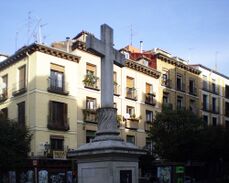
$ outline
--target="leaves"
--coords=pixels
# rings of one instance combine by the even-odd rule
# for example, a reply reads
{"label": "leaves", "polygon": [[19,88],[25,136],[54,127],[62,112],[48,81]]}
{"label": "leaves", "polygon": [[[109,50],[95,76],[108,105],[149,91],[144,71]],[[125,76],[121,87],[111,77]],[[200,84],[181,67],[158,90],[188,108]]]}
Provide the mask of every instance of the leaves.
{"label": "leaves", "polygon": [[16,122],[2,118],[0,118],[0,132],[1,136],[0,141],[0,167],[4,167],[4,169],[9,168],[14,168],[22,165],[27,157],[28,152],[30,151],[30,147],[31,135],[26,127],[18,126],[20,125]]}

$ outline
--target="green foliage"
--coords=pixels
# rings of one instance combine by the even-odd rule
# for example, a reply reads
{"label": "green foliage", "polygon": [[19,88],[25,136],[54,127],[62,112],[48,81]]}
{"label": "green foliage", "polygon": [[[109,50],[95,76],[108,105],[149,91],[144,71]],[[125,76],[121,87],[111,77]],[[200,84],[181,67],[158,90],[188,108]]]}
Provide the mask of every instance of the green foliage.
{"label": "green foliage", "polygon": [[92,86],[91,87],[95,85],[96,84],[98,79],[100,79],[98,77],[91,73],[88,73],[85,77],[83,81],[84,84],[88,86]]}
{"label": "green foliage", "polygon": [[165,110],[160,113],[157,113],[151,129],[149,134],[154,142],[155,144],[155,152],[160,158],[165,159],[172,161],[185,161],[199,158],[198,157],[198,153],[196,151],[199,139],[199,133],[204,127],[204,122],[194,114],[192,112],[184,110],[179,110],[175,111],[171,110]]}
{"label": "green foliage", "polygon": [[0,132],[1,136],[0,141],[0,168],[4,168],[4,170],[10,168],[15,168],[23,166],[24,162],[28,155],[29,150],[30,152],[30,147],[31,135],[26,127],[22,127],[16,122],[7,119],[1,118],[0,119]]}

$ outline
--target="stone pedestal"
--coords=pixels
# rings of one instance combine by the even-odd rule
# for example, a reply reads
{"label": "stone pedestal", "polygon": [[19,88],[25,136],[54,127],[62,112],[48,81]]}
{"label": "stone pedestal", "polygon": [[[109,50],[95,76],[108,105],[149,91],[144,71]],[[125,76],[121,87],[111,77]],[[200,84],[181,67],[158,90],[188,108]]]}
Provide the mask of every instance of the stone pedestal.
{"label": "stone pedestal", "polygon": [[[95,139],[90,143],[85,144],[79,147],[77,150],[69,152],[68,157],[77,160],[78,166],[78,182],[81,183],[138,183],[138,157],[146,153],[133,144],[125,142],[118,136],[119,134],[117,127],[116,116],[116,108],[102,108],[97,111],[98,122],[99,120],[98,129]],[[112,125],[109,123],[113,123]]]}

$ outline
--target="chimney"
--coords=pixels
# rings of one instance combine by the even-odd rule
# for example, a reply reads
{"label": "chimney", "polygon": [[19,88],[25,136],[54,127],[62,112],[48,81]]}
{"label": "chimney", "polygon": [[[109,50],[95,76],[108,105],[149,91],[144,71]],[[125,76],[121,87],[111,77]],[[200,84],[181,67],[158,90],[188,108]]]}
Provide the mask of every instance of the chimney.
{"label": "chimney", "polygon": [[66,37],[66,43],[67,41],[66,50],[69,54],[70,48],[70,37]]}
{"label": "chimney", "polygon": [[140,52],[143,53],[143,41],[140,41]]}

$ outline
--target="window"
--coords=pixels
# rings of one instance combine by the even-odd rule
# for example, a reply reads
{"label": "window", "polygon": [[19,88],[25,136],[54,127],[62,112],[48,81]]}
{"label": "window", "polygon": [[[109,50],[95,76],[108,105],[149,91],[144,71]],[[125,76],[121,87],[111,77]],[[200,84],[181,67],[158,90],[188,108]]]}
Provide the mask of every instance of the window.
{"label": "window", "polygon": [[177,98],[177,109],[182,109],[183,105],[183,97],[179,96]]}
{"label": "window", "polygon": [[134,78],[127,76],[126,80],[126,84],[127,88],[134,88]]}
{"label": "window", "polygon": [[95,65],[88,63],[86,65],[86,74],[89,75],[96,75],[96,65]]}
{"label": "window", "polygon": [[5,119],[9,118],[8,117],[8,108],[3,108],[2,110],[1,108],[0,115],[1,117]]}
{"label": "window", "polygon": [[117,103],[114,102],[113,105],[114,108],[117,108]]}
{"label": "window", "polygon": [[137,96],[136,93],[136,89],[134,87],[134,78],[132,78],[128,76],[127,75],[126,82],[126,98],[136,100]]}
{"label": "window", "polygon": [[225,96],[228,100],[229,98],[229,85],[225,85]]}
{"label": "window", "polygon": [[212,97],[212,110],[213,112],[217,112],[217,109],[216,104],[217,106],[216,102],[216,98],[214,97]]}
{"label": "window", "polygon": [[207,115],[203,115],[203,120],[207,125],[208,123],[208,116]]}
{"label": "window", "polygon": [[152,94],[153,92],[153,85],[148,83],[146,83],[146,94]]}
{"label": "window", "polygon": [[4,100],[7,99],[8,95],[8,91],[7,93],[8,89],[8,75],[6,75],[2,77],[2,85],[4,86],[1,86],[1,91],[0,100]]}
{"label": "window", "polygon": [[195,81],[193,80],[189,80],[189,93],[192,94],[196,94],[195,87]]}
{"label": "window", "polygon": [[191,99],[190,98],[190,103],[189,110],[193,112],[193,113],[197,112],[196,109],[196,104],[195,100]]}
{"label": "window", "polygon": [[163,95],[163,104],[165,104],[169,103],[169,99],[168,95]]}
{"label": "window", "polygon": [[129,135],[126,136],[126,141],[130,143],[135,144],[135,136]]}
{"label": "window", "polygon": [[117,82],[117,72],[113,72],[113,76],[114,88],[114,94],[116,95],[120,95],[120,90],[119,86]]}
{"label": "window", "polygon": [[17,89],[21,90],[26,88],[26,66],[25,65],[19,68],[19,88]]}
{"label": "window", "polygon": [[225,120],[225,127],[228,128],[229,128],[229,120]]}
{"label": "window", "polygon": [[49,115],[48,128],[54,130],[65,130],[63,131],[69,130],[69,128],[67,116],[67,104],[59,102],[54,101],[50,101],[49,104]]}
{"label": "window", "polygon": [[153,120],[153,111],[146,110],[146,121],[148,122],[152,122]]}
{"label": "window", "polygon": [[212,92],[216,94],[218,93],[217,89],[216,80],[214,79],[212,79]]}
{"label": "window", "polygon": [[96,98],[86,97],[86,109],[95,110],[96,110],[97,106],[96,105]]}
{"label": "window", "polygon": [[208,89],[208,85],[207,76],[203,75],[203,89],[206,90]]}
{"label": "window", "polygon": [[24,126],[25,126],[25,102],[22,102],[17,104],[18,110],[18,121],[19,125]]}
{"label": "window", "polygon": [[130,116],[131,117],[135,116],[135,108],[131,106],[127,106],[126,109],[126,114],[127,112]]}
{"label": "window", "polygon": [[177,85],[177,90],[181,91],[182,89],[182,76],[181,75],[177,75],[177,77],[176,82],[177,80],[176,85],[177,83],[176,87]]}
{"label": "window", "polygon": [[213,126],[217,126],[217,118],[216,117],[212,117],[212,124]]}
{"label": "window", "polygon": [[225,116],[229,117],[229,102],[225,102]]}
{"label": "window", "polygon": [[64,137],[60,136],[51,136],[50,139],[51,150],[60,150],[58,151],[62,150],[60,151],[64,150]]}
{"label": "window", "polygon": [[49,90],[62,92],[64,91],[64,67],[54,64],[51,64],[51,71],[49,81]]}
{"label": "window", "polygon": [[87,130],[86,131],[86,143],[90,143],[93,138],[94,140],[94,138],[96,134],[96,132],[95,131]]}
{"label": "window", "polygon": [[208,96],[204,94],[203,95],[203,110],[208,110]]}
{"label": "window", "polygon": [[161,83],[164,87],[165,86],[169,87],[170,86],[169,79],[169,74],[168,70],[163,70],[162,78]]}

